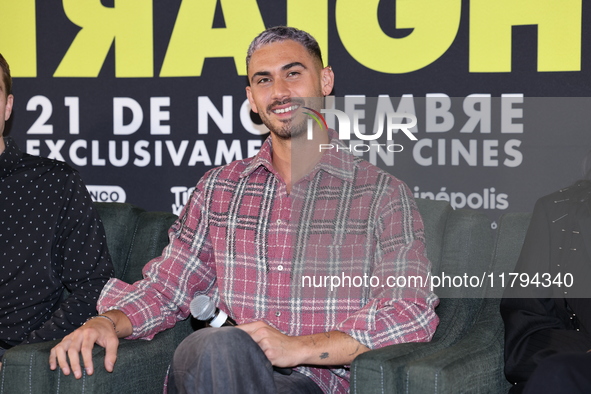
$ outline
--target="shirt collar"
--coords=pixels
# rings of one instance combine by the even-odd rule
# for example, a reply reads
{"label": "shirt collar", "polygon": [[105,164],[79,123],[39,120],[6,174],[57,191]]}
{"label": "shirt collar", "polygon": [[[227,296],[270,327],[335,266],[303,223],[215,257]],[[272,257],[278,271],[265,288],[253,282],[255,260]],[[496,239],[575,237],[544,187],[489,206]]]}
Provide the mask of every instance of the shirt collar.
{"label": "shirt collar", "polygon": [[239,177],[246,177],[252,174],[258,167],[262,166],[266,168],[271,172],[275,173],[274,169],[272,165],[272,141],[270,135],[264,142],[259,151],[254,157],[250,163],[243,171]]}
{"label": "shirt collar", "polygon": [[[349,152],[349,148],[341,141],[338,138],[338,133],[330,128],[328,131],[332,148],[324,150],[321,159],[309,175],[313,175],[320,170],[326,171],[328,173],[345,181],[352,182],[354,179],[354,167],[355,157]],[[265,141],[257,154],[248,166],[243,171],[240,176],[245,177],[250,175],[258,168],[262,166],[276,175],[276,173],[272,165],[272,140],[270,135]]]}
{"label": "shirt collar", "polygon": [[11,138],[7,137],[3,139],[5,144],[5,149],[0,156],[0,179],[4,178],[10,174],[14,168],[20,161],[24,153],[19,149],[17,145]]}

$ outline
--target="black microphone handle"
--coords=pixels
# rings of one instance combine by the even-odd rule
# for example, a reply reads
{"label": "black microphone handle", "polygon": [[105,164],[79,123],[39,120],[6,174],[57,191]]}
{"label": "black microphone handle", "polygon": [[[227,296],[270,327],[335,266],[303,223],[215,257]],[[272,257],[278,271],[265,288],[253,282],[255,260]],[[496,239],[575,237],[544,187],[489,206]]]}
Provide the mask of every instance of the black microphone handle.
{"label": "black microphone handle", "polygon": [[293,371],[292,368],[284,368],[273,366],[274,371],[275,371],[283,375],[291,375]]}

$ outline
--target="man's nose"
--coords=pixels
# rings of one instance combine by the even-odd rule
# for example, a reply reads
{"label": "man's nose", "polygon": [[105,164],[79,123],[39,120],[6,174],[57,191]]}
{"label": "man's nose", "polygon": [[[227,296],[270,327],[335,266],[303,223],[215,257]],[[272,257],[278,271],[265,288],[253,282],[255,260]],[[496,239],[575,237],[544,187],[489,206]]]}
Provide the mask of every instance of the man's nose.
{"label": "man's nose", "polygon": [[273,99],[276,101],[280,101],[280,102],[290,97],[292,95],[291,94],[288,83],[282,79],[277,79],[274,81],[273,88]]}

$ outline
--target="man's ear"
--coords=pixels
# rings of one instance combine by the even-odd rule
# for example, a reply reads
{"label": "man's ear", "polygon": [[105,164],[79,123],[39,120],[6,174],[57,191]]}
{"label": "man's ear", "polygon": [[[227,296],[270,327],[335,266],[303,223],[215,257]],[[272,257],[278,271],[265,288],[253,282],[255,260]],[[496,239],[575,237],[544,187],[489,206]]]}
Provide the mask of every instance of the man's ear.
{"label": "man's ear", "polygon": [[11,94],[7,96],[6,106],[5,107],[5,120],[7,120],[10,118],[13,106],[13,104],[14,96]]}
{"label": "man's ear", "polygon": [[332,91],[334,86],[334,73],[331,66],[326,66],[328,67],[323,68],[321,73],[322,85],[322,91],[324,96],[325,96],[329,95]]}
{"label": "man's ear", "polygon": [[252,87],[248,86],[246,88],[246,94],[250,104],[253,112],[258,113],[258,110],[252,96],[251,88]]}

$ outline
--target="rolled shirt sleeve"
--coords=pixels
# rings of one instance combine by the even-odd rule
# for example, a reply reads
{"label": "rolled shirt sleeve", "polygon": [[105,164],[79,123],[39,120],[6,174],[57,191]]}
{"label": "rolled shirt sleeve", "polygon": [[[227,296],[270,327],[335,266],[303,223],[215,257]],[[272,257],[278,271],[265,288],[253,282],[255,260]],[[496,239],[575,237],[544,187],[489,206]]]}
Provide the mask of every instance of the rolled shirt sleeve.
{"label": "rolled shirt sleeve", "polygon": [[111,279],[106,285],[98,303],[98,309],[100,313],[113,309],[117,309],[125,313],[132,323],[133,331],[128,339],[152,339],[156,333],[172,327],[180,320],[184,319],[190,314],[189,306],[193,296],[198,292],[205,293],[209,291],[215,282],[216,272],[211,252],[211,244],[208,239],[207,222],[203,217],[203,194],[200,182],[178,219],[169,230],[169,243],[160,256],[150,261],[143,269],[144,279],[132,284],[128,284],[116,278]]}

